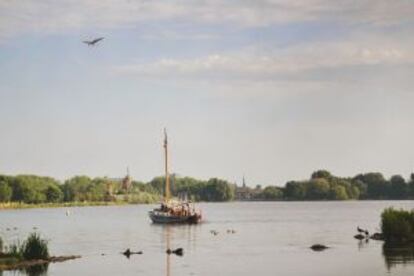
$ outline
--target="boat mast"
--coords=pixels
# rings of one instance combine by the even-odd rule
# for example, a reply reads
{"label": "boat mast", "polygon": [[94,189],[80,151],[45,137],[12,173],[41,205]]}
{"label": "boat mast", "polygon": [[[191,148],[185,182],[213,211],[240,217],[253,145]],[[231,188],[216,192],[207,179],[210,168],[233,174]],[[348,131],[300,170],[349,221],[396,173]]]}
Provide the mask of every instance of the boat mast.
{"label": "boat mast", "polygon": [[165,201],[168,202],[170,198],[170,185],[169,181],[168,162],[168,145],[166,128],[164,128],[164,143],[165,161]]}

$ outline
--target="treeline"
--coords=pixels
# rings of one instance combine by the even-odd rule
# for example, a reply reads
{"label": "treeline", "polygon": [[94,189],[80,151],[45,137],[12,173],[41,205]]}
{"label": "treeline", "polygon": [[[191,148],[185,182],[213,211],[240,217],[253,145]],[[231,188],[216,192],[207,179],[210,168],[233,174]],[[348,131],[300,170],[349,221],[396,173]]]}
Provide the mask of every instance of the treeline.
{"label": "treeline", "polygon": [[390,179],[386,179],[381,173],[375,172],[371,173],[359,174],[354,177],[338,177],[325,170],[320,170],[313,173],[310,179],[303,181],[289,181],[283,189],[283,198],[289,200],[337,200],[360,199],[414,199],[414,174],[411,174],[410,178],[407,182],[401,175],[393,175]]}
{"label": "treeline", "polygon": [[[386,180],[381,173],[370,173],[360,174],[353,177],[338,177],[325,170],[318,170],[311,175],[310,179],[301,181],[288,181],[284,187],[268,186],[263,189],[258,185],[254,188],[245,187],[243,188],[224,180],[213,178],[206,181],[187,177],[181,177],[173,174],[170,179],[172,196],[185,197],[193,201],[220,201],[243,200],[337,200],[360,199],[414,199],[414,173],[408,181],[398,174]],[[87,176],[75,176],[62,183],[53,178],[33,175],[24,175],[12,176],[0,175],[0,202],[18,202],[31,204],[71,202],[113,202],[122,201],[132,203],[150,203],[159,201],[164,195],[165,177],[157,177],[146,183],[138,181],[129,181],[126,188],[122,179],[98,178],[91,178]]]}
{"label": "treeline", "polygon": [[[131,203],[151,203],[159,201],[164,195],[165,177],[157,177],[147,183],[136,181],[131,181],[126,189],[123,184],[122,178],[117,180],[106,178],[91,178],[87,176],[75,176],[61,183],[54,178],[31,175],[24,175],[12,176],[0,175],[0,202],[19,202],[31,204],[48,203],[73,202],[110,202],[123,201]],[[224,180],[213,178],[207,181],[198,180],[188,177],[179,177],[172,174],[171,181],[171,191],[174,196],[185,196],[194,201],[228,201],[233,199],[234,193],[234,186]]]}

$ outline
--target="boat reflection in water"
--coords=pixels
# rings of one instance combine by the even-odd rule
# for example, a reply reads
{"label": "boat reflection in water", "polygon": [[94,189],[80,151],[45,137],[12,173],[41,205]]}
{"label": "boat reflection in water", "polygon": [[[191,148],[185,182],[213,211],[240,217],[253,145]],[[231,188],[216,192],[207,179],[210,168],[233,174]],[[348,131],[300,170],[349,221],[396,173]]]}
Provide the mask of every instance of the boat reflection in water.
{"label": "boat reflection in water", "polygon": [[[165,228],[166,240],[166,247],[165,249],[166,251],[171,248],[170,245],[171,234],[170,231],[171,231],[170,226],[167,225]],[[171,275],[171,266],[170,261],[171,263],[170,257],[171,259],[171,254],[166,254],[166,275],[169,276]]]}
{"label": "boat reflection in water", "polygon": [[383,248],[383,254],[386,266],[388,270],[390,270],[394,267],[400,265],[414,264],[414,243],[401,245],[402,244],[392,244],[384,243]]}
{"label": "boat reflection in water", "polygon": [[149,216],[153,223],[167,224],[172,223],[192,224],[199,223],[202,218],[201,211],[196,211],[194,204],[192,204],[187,200],[175,200],[171,199],[170,191],[170,187],[168,165],[168,147],[167,134],[164,128],[164,143],[165,165],[165,188],[164,199],[160,207],[153,210],[149,212]]}

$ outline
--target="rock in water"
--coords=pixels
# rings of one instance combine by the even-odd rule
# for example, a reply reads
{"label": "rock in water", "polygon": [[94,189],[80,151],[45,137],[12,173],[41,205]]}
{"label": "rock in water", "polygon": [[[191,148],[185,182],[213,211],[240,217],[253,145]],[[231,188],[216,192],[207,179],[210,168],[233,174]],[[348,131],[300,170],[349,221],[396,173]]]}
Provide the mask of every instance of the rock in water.
{"label": "rock in water", "polygon": [[320,244],[315,244],[310,247],[310,248],[315,251],[322,251],[329,248],[330,247]]}
{"label": "rock in water", "polygon": [[382,240],[380,241],[384,240],[384,237],[382,233],[375,233],[369,237],[371,238],[369,239],[378,240]]}

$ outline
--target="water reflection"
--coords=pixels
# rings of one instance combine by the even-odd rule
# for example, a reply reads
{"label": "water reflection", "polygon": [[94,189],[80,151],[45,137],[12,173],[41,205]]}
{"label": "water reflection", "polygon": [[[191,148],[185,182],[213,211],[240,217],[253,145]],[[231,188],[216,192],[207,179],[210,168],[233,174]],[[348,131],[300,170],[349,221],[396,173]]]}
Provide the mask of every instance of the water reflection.
{"label": "water reflection", "polygon": [[[172,247],[170,247],[171,231],[171,227],[170,225],[166,225],[164,229],[165,233],[166,245],[165,251],[166,249],[166,251]],[[170,254],[166,254],[166,274],[167,276],[171,276],[171,266],[170,261],[171,256]]]}
{"label": "water reflection", "polygon": [[414,264],[414,243],[413,243],[406,245],[390,244],[384,243],[383,248],[383,255],[387,269],[390,270],[394,267],[398,265],[403,265]]}
{"label": "water reflection", "polygon": [[42,265],[37,265],[28,267],[23,269],[24,273],[28,276],[42,276],[47,275],[48,268],[48,264],[40,264]]}
{"label": "water reflection", "polygon": [[361,250],[369,245],[369,239],[362,239],[364,240],[359,240],[358,243],[358,250]]}

